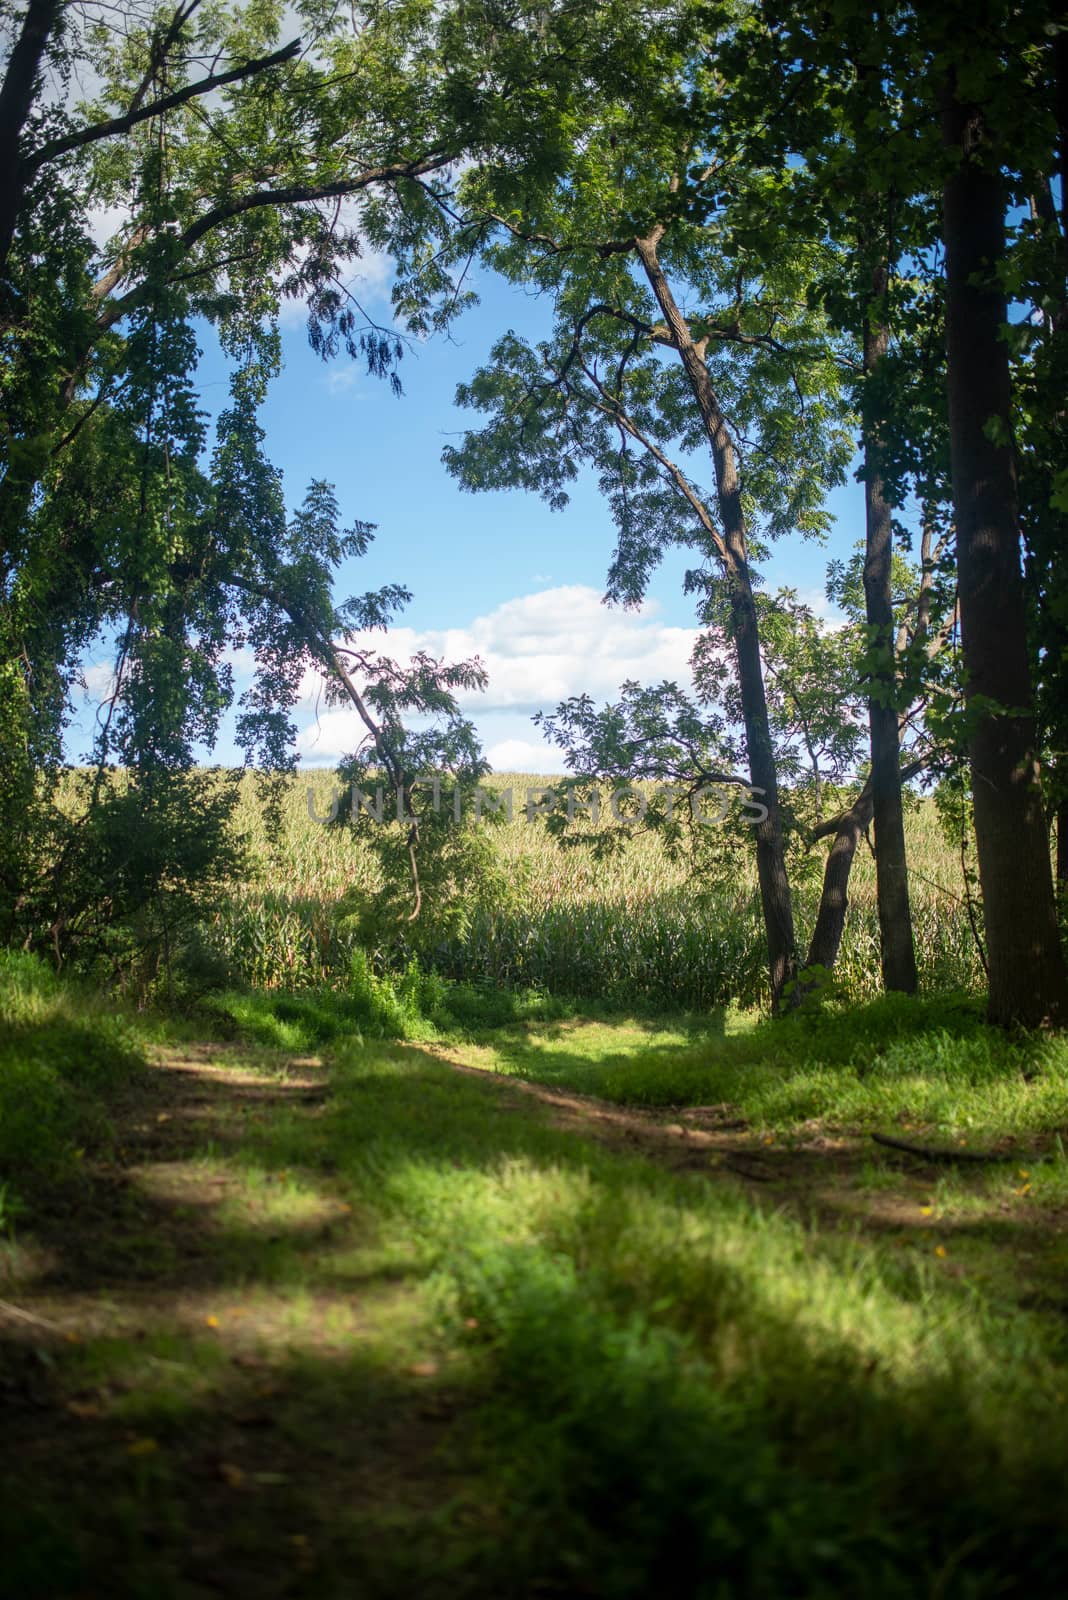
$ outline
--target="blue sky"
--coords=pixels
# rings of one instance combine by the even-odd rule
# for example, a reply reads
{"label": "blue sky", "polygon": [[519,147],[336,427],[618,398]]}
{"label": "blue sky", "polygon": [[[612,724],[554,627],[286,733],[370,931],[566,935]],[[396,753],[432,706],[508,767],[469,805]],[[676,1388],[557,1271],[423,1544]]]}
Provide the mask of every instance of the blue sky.
{"label": "blue sky", "polygon": [[[455,388],[485,360],[494,341],[509,327],[534,337],[547,327],[549,305],[487,276],[480,284],[482,303],[459,323],[451,339],[437,338],[410,351],[401,364],[402,398],[343,357],[325,365],[309,348],[300,307],[288,307],[283,330],[285,364],[263,411],[267,453],[284,474],[288,501],[298,502],[310,478],[323,478],[335,484],[343,516],[378,524],[370,554],[339,572],[338,593],[347,594],[398,581],[413,591],[413,600],[387,648],[398,657],[417,647],[453,657],[482,654],[491,675],[487,693],[465,702],[497,770],[559,771],[560,755],[547,749],[530,719],[533,711],[584,690],[603,700],[626,678],[683,680],[693,635],[693,604],[681,591],[687,553],[674,553],[656,574],[643,611],[630,614],[600,603],[615,530],[591,477],[578,481],[568,509],[554,514],[537,496],[523,491],[463,494],[440,462],[443,445],[479,419],[454,405]],[[811,604],[819,603],[829,556],[848,553],[864,530],[862,490],[852,482],[831,498],[837,526],[827,547],[783,539],[764,572],[770,584],[795,586]],[[324,708],[312,677],[298,715],[302,759],[311,765],[331,764],[356,741],[350,714]],[[226,365],[208,337],[198,374],[204,407],[216,414],[227,398]],[[388,319],[388,274],[372,261],[358,290],[376,315]],[[78,722],[83,730],[92,724],[92,700],[107,680],[110,664],[102,653],[86,674],[93,692]],[[229,719],[214,758],[237,762]]]}

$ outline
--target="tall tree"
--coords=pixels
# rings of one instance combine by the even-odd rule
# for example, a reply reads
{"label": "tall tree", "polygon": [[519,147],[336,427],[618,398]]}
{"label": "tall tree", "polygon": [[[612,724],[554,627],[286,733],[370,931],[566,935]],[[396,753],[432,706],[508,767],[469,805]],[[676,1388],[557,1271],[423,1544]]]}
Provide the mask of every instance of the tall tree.
{"label": "tall tree", "polygon": [[[774,1003],[796,976],[796,942],[776,766],[762,665],[752,552],[787,530],[819,535],[826,524],[822,494],[842,473],[848,447],[842,428],[838,378],[820,317],[805,308],[806,250],[784,259],[769,255],[761,218],[783,177],[756,169],[728,143],[720,150],[719,66],[697,14],[685,5],[672,14],[670,29],[620,11],[578,65],[579,91],[570,109],[571,146],[548,170],[523,172],[487,163],[466,177],[462,191],[464,224],[496,268],[552,297],[556,314],[552,338],[535,348],[510,334],[493,350],[492,365],[461,391],[461,400],[491,414],[491,423],[445,459],[467,487],[524,483],[561,505],[582,460],[595,466],[620,532],[609,592],[627,602],[637,601],[661,552],[672,543],[691,544],[703,560],[690,579],[708,625],[721,629],[736,670],[750,779],[768,809],[754,839]],[[697,450],[711,469],[710,490],[701,488],[691,462]]]}
{"label": "tall tree", "polygon": [[[899,745],[899,663],[892,600],[895,510],[888,452],[892,399],[886,366],[902,256],[928,241],[917,233],[917,207],[908,191],[912,152],[900,126],[900,99],[886,92],[897,55],[900,24],[895,11],[859,4],[836,7],[833,20],[823,7],[801,5],[746,32],[747,60],[734,65],[751,83],[744,115],[761,125],[757,140],[766,161],[795,168],[795,182],[782,186],[778,206],[779,248],[789,248],[788,240],[827,238],[832,244],[825,278],[811,288],[847,342],[842,356],[852,376],[858,416],[860,469],[865,501],[864,601],[868,643],[864,666],[872,768],[864,799],[865,827],[873,818],[883,983],[888,990],[915,992],[917,975],[910,907]],[[833,850],[846,881],[855,850],[842,838]],[[825,952],[835,943],[820,935],[815,945]],[[852,838],[856,838],[855,818],[845,812]],[[779,114],[761,113],[761,102]]]}
{"label": "tall tree", "polygon": [[[867,405],[863,431],[866,543],[864,581],[871,681],[868,706],[871,747],[871,796],[876,842],[877,891],[884,986],[890,991],[916,992],[917,973],[910,907],[902,793],[896,660],[894,649],[895,623],[892,601],[893,518],[881,457],[884,427]],[[889,266],[881,262],[873,273],[871,294],[864,319],[863,364],[865,377],[875,377],[888,351],[889,333],[882,310]]]}
{"label": "tall tree", "polygon": [[[1005,103],[1005,65],[992,35],[984,29],[979,44],[953,58],[944,84],[942,130],[948,161],[944,190],[947,320],[947,376],[962,636],[970,722],[970,744],[977,851],[984,906],[990,982],[989,1015],[994,1022],[1037,1024],[1068,1016],[1068,988],[1053,895],[1048,832],[1039,771],[1021,563],[1021,536],[1012,427],[1012,389],[1005,292],[998,274],[1004,260],[1007,196],[996,124],[991,125],[990,104]],[[987,30],[997,20],[983,11]]]}

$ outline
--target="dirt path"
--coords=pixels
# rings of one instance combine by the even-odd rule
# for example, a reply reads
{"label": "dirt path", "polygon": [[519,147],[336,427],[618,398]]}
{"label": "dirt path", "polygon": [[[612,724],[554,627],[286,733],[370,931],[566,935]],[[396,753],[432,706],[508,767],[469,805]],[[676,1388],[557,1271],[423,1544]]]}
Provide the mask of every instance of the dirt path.
{"label": "dirt path", "polygon": [[533,1100],[548,1110],[554,1126],[630,1154],[641,1154],[675,1169],[713,1173],[718,1169],[755,1184],[804,1184],[817,1175],[845,1177],[868,1159],[870,1147],[862,1136],[830,1136],[816,1124],[801,1129],[787,1141],[758,1133],[730,1105],[686,1106],[659,1112],[629,1107],[576,1093],[560,1091],[511,1075],[496,1075],[458,1061],[446,1046],[430,1047],[433,1054],[453,1070],[478,1081],[493,1083],[506,1096],[512,1093]]}
{"label": "dirt path", "polygon": [[[279,1111],[310,1125],[328,1108],[328,1075],[319,1058],[262,1053],[257,1067],[244,1047],[198,1042],[158,1052],[151,1072],[114,1112],[117,1141],[111,1159],[88,1163],[81,1182],[61,1190],[35,1220],[31,1241],[8,1249],[0,1284],[0,1322],[9,1336],[32,1338],[35,1330],[81,1339],[105,1329],[118,1333],[166,1324],[191,1327],[213,1319],[221,1281],[219,1216],[238,1211],[254,1255],[272,1243],[272,1216],[308,1258],[333,1246],[352,1225],[349,1207],[326,1187],[283,1205],[271,1174],[261,1174],[258,1193],[250,1199],[245,1176],[232,1160]],[[644,1156],[675,1170],[744,1184],[755,1197],[829,1217],[861,1214],[875,1228],[918,1222],[917,1207],[940,1173],[931,1164],[891,1157],[898,1181],[882,1192],[854,1187],[874,1152],[865,1135],[829,1134],[815,1124],[778,1138],[756,1132],[728,1105],[690,1106],[657,1112],[628,1107],[469,1066],[444,1045],[415,1047],[493,1096],[504,1114],[534,1102],[554,1127],[628,1155]],[[270,1313],[263,1307],[226,1331],[226,1342],[243,1349],[269,1331]]]}
{"label": "dirt path", "polygon": [[[446,1046],[384,1046],[387,1068],[411,1055],[412,1072],[394,1079],[401,1102],[359,1074],[333,1091],[320,1060],[203,1042],[159,1051],[153,1066],[112,1111],[115,1138],[107,1158],[87,1159],[79,1176],[50,1194],[23,1233],[0,1247],[0,1533],[5,1497],[32,1512],[15,1530],[23,1561],[11,1591],[22,1599],[83,1600],[103,1594],[180,1600],[306,1600],[306,1595],[456,1597],[445,1554],[493,1535],[484,1484],[469,1487],[481,1404],[477,1348],[441,1338],[417,1219],[393,1236],[367,1191],[380,1119],[404,1161],[408,1143],[433,1166],[438,1128],[424,1101],[442,1093],[442,1068],[465,1084],[452,1135],[467,1119],[486,1141],[447,1147],[440,1166],[493,1173],[515,1145],[506,1122],[532,1115],[556,1131],[663,1165],[688,1183],[741,1186],[758,1208],[791,1209],[829,1232],[840,1226],[919,1247],[947,1275],[966,1271],[955,1257],[975,1219],[962,1218],[957,1242],[929,1200],[935,1169],[878,1155],[885,1182],[864,1182],[874,1152],[866,1137],[830,1136],[814,1124],[777,1139],[753,1129],[728,1106],[692,1106],[660,1112],[630,1108],[471,1067]],[[1010,1227],[990,1235],[990,1257],[1018,1263],[1045,1243],[1023,1220],[1024,1197]],[[1031,1295],[1055,1297],[1054,1266],[1029,1265]],[[359,1187],[344,1164],[365,1134],[370,1156]],[[113,1578],[119,1550],[136,1578]],[[1006,1295],[1019,1297],[1006,1267]]]}
{"label": "dirt path", "polygon": [[[954,1180],[980,1189],[990,1168],[978,1163],[958,1166],[876,1146],[866,1130],[829,1132],[818,1120],[796,1126],[787,1135],[758,1132],[729,1104],[645,1110],[549,1087],[514,1075],[499,1075],[458,1060],[448,1046],[430,1046],[431,1053],[461,1075],[492,1084],[505,1104],[533,1101],[546,1110],[552,1125],[625,1154],[643,1156],[680,1173],[701,1175],[713,1181],[740,1182],[755,1203],[788,1208],[812,1225],[861,1229],[867,1234],[919,1240],[944,1233],[944,1221],[928,1201],[949,1172]],[[1022,1249],[1044,1244],[1068,1227],[1068,1214],[1055,1208],[1014,1224]],[[1015,1136],[1007,1136],[999,1143],[1006,1161],[1037,1163],[1051,1140],[1038,1136],[1027,1141],[1023,1150]],[[1002,1197],[975,1209],[972,1220],[996,1224],[1014,1208]]]}
{"label": "dirt path", "polygon": [[[223,1044],[199,1043],[158,1051],[150,1073],[114,1110],[115,1144],[109,1159],[88,1162],[79,1181],[60,1189],[35,1218],[31,1236],[8,1251],[0,1317],[6,1336],[31,1342],[42,1332],[77,1342],[101,1334],[138,1337],[164,1326],[194,1330],[218,1321],[220,1338],[239,1353],[272,1331],[266,1305],[235,1319],[218,1307],[226,1251],[218,1220],[236,1207],[250,1231],[259,1223],[257,1246],[271,1245],[270,1218],[284,1208],[271,1192],[272,1174],[261,1175],[259,1195],[249,1199],[245,1175],[233,1160],[279,1111],[308,1124],[323,1114],[329,1099],[328,1076],[319,1058],[266,1058],[260,1067],[250,1066],[248,1050]],[[467,1067],[444,1047],[420,1048],[496,1097],[502,1112],[532,1101],[546,1109],[553,1126],[628,1154],[649,1156],[674,1169],[729,1174],[755,1185],[793,1183],[803,1162],[839,1161],[850,1156],[848,1144],[816,1136],[787,1150],[764,1144],[725,1107],[691,1108],[671,1119]],[[329,1249],[352,1224],[344,1201],[322,1192],[290,1204],[284,1227],[291,1237],[295,1221],[304,1253]]]}
{"label": "dirt path", "polygon": [[[32,1285],[33,1311],[38,1322],[80,1339],[104,1325],[116,1331],[126,1324],[124,1300],[137,1302],[133,1315],[145,1321],[153,1289],[159,1300],[158,1313],[182,1319],[178,1284],[192,1301],[210,1263],[209,1217],[239,1185],[239,1175],[204,1154],[216,1148],[221,1157],[240,1148],[250,1128],[283,1107],[310,1118],[320,1112],[328,1096],[326,1074],[317,1058],[307,1058],[259,1072],[248,1067],[246,1053],[219,1044],[195,1044],[158,1052],[149,1073],[113,1109],[114,1145],[108,1158],[88,1161],[79,1179],[63,1185],[35,1211],[31,1242],[8,1251],[7,1273]],[[0,1304],[0,1321],[32,1326],[28,1318],[17,1316]]]}
{"label": "dirt path", "polygon": [[[287,1173],[250,1166],[249,1150],[279,1114],[310,1132],[329,1107],[328,1074],[317,1057],[289,1058],[218,1043],[195,1043],[158,1051],[150,1072],[114,1110],[115,1144],[109,1159],[87,1162],[80,1179],[51,1196],[29,1232],[0,1256],[0,1332],[19,1371],[4,1378],[9,1396],[42,1394],[41,1341],[80,1344],[99,1338],[136,1341],[209,1335],[232,1362],[253,1362],[261,1351],[284,1343],[293,1311],[271,1282],[287,1276],[302,1287],[302,1347],[325,1352],[359,1335],[365,1300],[331,1287],[324,1266],[333,1252],[359,1245],[361,1226],[319,1162],[314,1190],[296,1188]],[[665,1116],[474,1069],[457,1060],[447,1046],[419,1046],[419,1050],[481,1088],[505,1115],[536,1104],[554,1127],[624,1154],[652,1159],[672,1170],[745,1185],[755,1198],[841,1212],[850,1208],[850,1181],[868,1154],[862,1142],[809,1131],[785,1143],[757,1135],[727,1106],[688,1107]],[[101,1399],[91,1384],[60,1403],[92,1416]],[[391,1286],[378,1285],[370,1295],[376,1309]],[[908,1174],[906,1188],[923,1189],[924,1175]]]}

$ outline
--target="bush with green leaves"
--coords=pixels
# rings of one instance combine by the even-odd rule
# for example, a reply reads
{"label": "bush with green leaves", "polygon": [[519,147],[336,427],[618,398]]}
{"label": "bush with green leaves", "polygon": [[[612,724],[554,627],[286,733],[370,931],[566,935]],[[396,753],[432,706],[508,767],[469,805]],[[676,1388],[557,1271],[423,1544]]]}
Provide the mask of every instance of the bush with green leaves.
{"label": "bush with green leaves", "polygon": [[173,962],[196,923],[248,866],[244,849],[231,824],[237,789],[220,774],[206,771],[103,772],[72,774],[63,806],[44,813],[41,829],[50,836],[36,876],[7,907],[7,936],[27,948],[106,979],[145,986],[174,977]]}

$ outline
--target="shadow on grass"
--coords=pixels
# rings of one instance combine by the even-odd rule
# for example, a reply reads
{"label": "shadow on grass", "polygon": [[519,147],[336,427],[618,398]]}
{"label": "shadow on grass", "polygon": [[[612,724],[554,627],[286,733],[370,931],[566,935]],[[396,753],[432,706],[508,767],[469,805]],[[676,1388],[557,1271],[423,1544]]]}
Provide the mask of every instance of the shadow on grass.
{"label": "shadow on grass", "polygon": [[[1062,1494],[1068,1447],[1048,1422],[1054,1363],[1037,1330],[966,1318],[971,1302],[959,1284],[884,1265],[876,1253],[812,1237],[725,1185],[680,1178],[645,1160],[621,1157],[552,1126],[547,1111],[498,1083],[456,1074],[417,1046],[349,1050],[322,1105],[252,1087],[237,1128],[234,1083],[201,1082],[190,1119],[145,1125],[120,1201],[94,1193],[77,1233],[53,1230],[52,1306],[89,1284],[115,1304],[144,1281],[137,1242],[167,1236],[174,1254],[152,1277],[164,1291],[145,1366],[135,1330],[96,1355],[40,1328],[6,1346],[13,1414],[6,1542],[19,1596],[121,1595],[523,1596],[554,1593],[605,1596],[981,1596],[1057,1592],[1068,1565]],[[327,1351],[313,1319],[255,1342],[172,1326],[176,1345],[158,1345],[183,1293],[203,1289],[337,1291],[359,1300],[391,1269],[407,1298],[396,1319],[349,1330]],[[278,1214],[270,1235],[226,1214],[226,1192],[195,1213],[146,1187],[145,1168],[179,1167],[200,1153],[240,1189],[288,1172],[313,1205],[353,1204],[351,1218]],[[86,1260],[86,1237],[97,1227],[102,1247]]]}
{"label": "shadow on grass", "polygon": [[[919,1001],[890,996],[844,1013],[832,1010],[768,1020],[734,1033],[726,1031],[722,1015],[716,1028],[677,1043],[642,1034],[635,1023],[620,1029],[624,1037],[582,1023],[525,1032],[507,1029],[488,1040],[497,1070],[556,1088],[571,1089],[625,1105],[675,1107],[731,1104],[756,1124],[787,1127],[818,1117],[869,1127],[889,1117],[935,1122],[951,1121],[958,1112],[966,1126],[1058,1128],[1068,1099],[1068,1043],[1041,1036],[1010,1037],[985,1027],[971,1000]],[[1020,1089],[1014,1105],[1007,1098]]]}
{"label": "shadow on grass", "polygon": [[[141,1385],[135,1409],[123,1403],[121,1372],[88,1387],[68,1378],[63,1348],[45,1343],[22,1392],[33,1400],[6,1408],[4,1464],[0,1469],[0,1535],[4,1550],[4,1592],[23,1600],[73,1600],[86,1594],[178,1600],[224,1595],[240,1600],[306,1596],[436,1596],[489,1594],[487,1509],[471,1491],[470,1396],[461,1385],[390,1372],[380,1354],[351,1351],[340,1357],[281,1352],[252,1370],[229,1363],[205,1373],[182,1346],[171,1348],[165,1389],[135,1351],[128,1361]],[[0,1345],[0,1363],[6,1373],[26,1366],[25,1347]],[[452,1569],[459,1551],[466,1571],[459,1584]]]}

